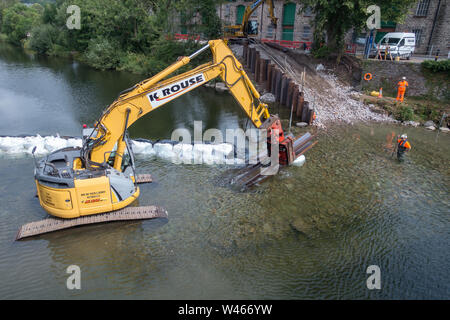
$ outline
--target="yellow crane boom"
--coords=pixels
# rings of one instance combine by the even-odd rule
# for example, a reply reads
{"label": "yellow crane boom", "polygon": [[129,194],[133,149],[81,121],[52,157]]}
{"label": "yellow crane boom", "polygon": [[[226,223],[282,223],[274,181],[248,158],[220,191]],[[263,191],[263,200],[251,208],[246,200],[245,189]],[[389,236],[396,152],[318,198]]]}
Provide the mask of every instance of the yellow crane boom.
{"label": "yellow crane boom", "polygon": [[[154,76],[137,84],[134,88],[120,96],[103,114],[99,121],[96,146],[90,150],[90,160],[95,163],[105,163],[105,154],[110,153],[117,142],[117,148],[114,167],[117,171],[121,167],[122,157],[125,147],[124,135],[128,127],[141,117],[186,93],[218,77],[225,83],[236,100],[255,126],[259,128],[265,120],[270,117],[266,104],[259,102],[260,95],[248,77],[239,61],[234,56],[232,52],[223,40],[212,40],[200,50],[188,57],[183,57],[173,64]],[[212,50],[213,61],[199,66],[192,70],[175,76],[167,80],[163,80],[181,67],[187,64],[195,57],[208,48]]]}

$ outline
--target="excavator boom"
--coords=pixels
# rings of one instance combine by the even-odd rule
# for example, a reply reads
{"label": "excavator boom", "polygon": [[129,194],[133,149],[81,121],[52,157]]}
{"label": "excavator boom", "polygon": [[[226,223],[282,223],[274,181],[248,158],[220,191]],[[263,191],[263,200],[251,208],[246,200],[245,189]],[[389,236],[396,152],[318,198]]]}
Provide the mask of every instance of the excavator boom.
{"label": "excavator boom", "polygon": [[253,26],[250,22],[250,18],[254,11],[261,5],[266,2],[268,6],[269,14],[273,28],[277,28],[277,18],[275,17],[274,10],[274,5],[273,0],[256,0],[250,5],[246,7],[243,16],[242,22],[238,25],[226,26],[224,31],[225,37],[230,39],[237,38],[241,38],[251,36],[255,36],[258,32],[257,27]]}

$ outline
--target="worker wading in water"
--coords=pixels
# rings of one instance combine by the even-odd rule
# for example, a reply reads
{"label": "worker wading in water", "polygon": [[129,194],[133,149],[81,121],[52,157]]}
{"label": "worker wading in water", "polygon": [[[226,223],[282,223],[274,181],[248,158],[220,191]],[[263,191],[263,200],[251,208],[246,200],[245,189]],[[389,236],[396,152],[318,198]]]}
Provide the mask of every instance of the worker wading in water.
{"label": "worker wading in water", "polygon": [[407,136],[408,135],[404,134],[397,140],[398,145],[397,146],[397,159],[401,162],[405,161],[404,160],[405,153],[409,151],[411,149],[411,145],[410,144],[407,140]]}
{"label": "worker wading in water", "polygon": [[405,90],[406,92],[406,87],[408,86],[408,82],[406,81],[406,77],[402,77],[402,79],[399,83],[398,81],[398,92],[396,100],[402,102],[403,102],[404,98]]}

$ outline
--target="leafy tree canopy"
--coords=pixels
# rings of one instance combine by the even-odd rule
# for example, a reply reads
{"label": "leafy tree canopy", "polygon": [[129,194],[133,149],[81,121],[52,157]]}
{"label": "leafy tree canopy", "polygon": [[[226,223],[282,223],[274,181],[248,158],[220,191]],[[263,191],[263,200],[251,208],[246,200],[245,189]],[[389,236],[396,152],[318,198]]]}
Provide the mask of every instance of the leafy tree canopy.
{"label": "leafy tree canopy", "polygon": [[[379,5],[381,12],[381,20],[386,21],[401,22],[405,17],[409,10],[416,0],[302,0],[303,7],[302,12],[309,6],[315,15],[314,22],[315,32],[314,36],[315,42],[314,46],[318,48],[320,44],[325,42],[332,52],[341,53],[344,46],[344,38],[346,33],[353,29],[358,32],[365,28],[366,22],[370,15],[366,9],[371,5]],[[326,42],[324,35],[326,33]]]}

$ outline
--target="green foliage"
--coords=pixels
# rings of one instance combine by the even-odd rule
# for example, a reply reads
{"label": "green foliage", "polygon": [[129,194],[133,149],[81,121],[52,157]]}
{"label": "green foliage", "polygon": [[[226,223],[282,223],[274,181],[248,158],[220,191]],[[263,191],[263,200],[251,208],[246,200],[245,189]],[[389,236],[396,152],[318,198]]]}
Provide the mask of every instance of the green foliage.
{"label": "green foliage", "polygon": [[422,67],[434,73],[442,72],[443,73],[448,73],[450,76],[450,60],[445,60],[438,61],[430,60],[426,60],[422,62]]}
{"label": "green foliage", "polygon": [[201,34],[207,38],[212,39],[220,37],[221,33],[221,21],[216,12],[217,1],[213,0],[179,0],[174,3],[174,10],[180,14],[181,25],[185,27],[190,34]]}
{"label": "green foliage", "polygon": [[325,58],[329,56],[332,51],[332,49],[325,45],[322,46],[317,48],[314,48],[312,52],[312,53],[315,58]]}
{"label": "green foliage", "polygon": [[[179,31],[179,19],[191,26],[189,32],[194,35],[201,34],[209,38],[219,37],[221,30],[221,22],[215,11],[216,1],[212,0],[72,0],[61,0],[53,1],[37,0],[42,4],[25,5],[17,3],[13,0],[0,0],[0,14],[2,31],[10,42],[23,45],[41,54],[79,57],[83,61],[97,68],[127,70],[138,73],[151,74],[158,72],[181,56],[196,50],[201,45],[191,42],[181,42],[169,40],[171,34]],[[76,5],[81,8],[81,29],[68,29],[66,23],[69,16],[66,9],[70,5]]]}
{"label": "green foliage", "polygon": [[44,4],[44,10],[42,16],[42,22],[45,24],[55,23],[56,22],[57,8],[55,3],[48,3]]}
{"label": "green foliage", "polygon": [[90,64],[95,67],[103,70],[108,69],[112,69],[116,68],[119,64],[118,44],[105,38],[97,37],[89,42],[87,50],[84,55],[84,59]]}
{"label": "green foliage", "polygon": [[4,33],[3,32],[2,29],[3,21],[4,9],[11,7],[15,4],[19,2],[19,0],[1,0],[0,3],[0,32]]}
{"label": "green foliage", "polygon": [[38,53],[43,54],[47,54],[54,44],[57,37],[58,32],[56,28],[49,24],[44,24],[36,26],[31,29],[31,34],[29,42],[29,48]]}
{"label": "green foliage", "polygon": [[71,54],[65,47],[54,43],[51,47],[47,52],[48,55],[52,56],[65,57],[69,57]]}
{"label": "green foliage", "polygon": [[40,15],[42,7],[40,5],[36,4],[31,7],[18,3],[2,10],[2,30],[8,37],[9,41],[15,44],[20,44],[22,40],[26,39],[28,32],[30,32],[33,27],[39,23]]}
{"label": "green foliage", "polygon": [[414,113],[413,109],[408,106],[401,106],[398,110],[396,115],[396,119],[402,121],[409,121],[414,119]]}

